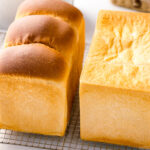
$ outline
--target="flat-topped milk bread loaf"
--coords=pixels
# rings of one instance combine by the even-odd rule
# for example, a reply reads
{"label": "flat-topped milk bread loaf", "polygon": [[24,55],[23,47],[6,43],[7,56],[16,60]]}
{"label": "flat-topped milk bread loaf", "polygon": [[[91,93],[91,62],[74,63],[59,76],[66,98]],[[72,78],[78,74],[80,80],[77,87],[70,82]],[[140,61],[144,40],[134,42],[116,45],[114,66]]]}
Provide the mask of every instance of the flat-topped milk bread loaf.
{"label": "flat-topped milk bread loaf", "polygon": [[80,86],[80,101],[81,123],[81,138],[85,140],[97,141],[137,147],[150,148],[150,14],[142,13],[107,11],[99,11],[96,28],[93,39],[87,59],[81,75]]}

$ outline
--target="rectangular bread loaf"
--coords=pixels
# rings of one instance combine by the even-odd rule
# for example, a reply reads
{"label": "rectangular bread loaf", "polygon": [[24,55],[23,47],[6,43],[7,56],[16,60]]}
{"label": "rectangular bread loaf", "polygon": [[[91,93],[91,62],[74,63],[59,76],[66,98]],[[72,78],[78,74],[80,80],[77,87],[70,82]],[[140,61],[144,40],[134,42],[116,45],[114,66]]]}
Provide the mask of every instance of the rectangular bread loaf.
{"label": "rectangular bread loaf", "polygon": [[82,61],[84,49],[84,20],[80,11],[71,5],[60,0],[36,0],[36,2],[31,0],[26,0],[19,6],[15,21],[9,27],[5,40],[5,48],[0,53],[0,128],[8,129],[25,132],[45,134],[48,135],[53,135],[64,136],[67,124],[70,114],[72,101],[76,91],[82,66]]}
{"label": "rectangular bread loaf", "polygon": [[150,148],[150,15],[145,13],[122,12],[112,11],[102,11],[99,12],[96,28],[93,39],[87,59],[81,75],[80,86],[80,95],[81,129],[81,138],[84,140],[97,141],[110,143],[131,146],[135,147]]}

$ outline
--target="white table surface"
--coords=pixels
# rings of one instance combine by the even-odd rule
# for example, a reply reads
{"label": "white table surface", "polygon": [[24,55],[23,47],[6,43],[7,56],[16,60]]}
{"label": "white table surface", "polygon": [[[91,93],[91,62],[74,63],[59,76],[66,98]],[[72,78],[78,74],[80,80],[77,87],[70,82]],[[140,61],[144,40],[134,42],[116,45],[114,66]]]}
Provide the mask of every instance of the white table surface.
{"label": "white table surface", "polygon": [[[77,7],[83,12],[85,20],[86,20],[86,42],[89,43],[91,41],[95,26],[97,15],[99,10],[104,9],[111,10],[115,10],[130,11],[130,10],[115,6],[108,0],[66,0],[66,1],[70,1],[70,3],[74,2],[72,3]],[[14,18],[17,6],[19,3],[23,0],[4,0],[0,0],[0,30],[6,30],[9,25],[13,19]],[[0,150],[39,150],[36,148],[32,148],[21,146],[5,144],[0,144]],[[16,1],[17,5],[16,4],[13,9],[12,6],[13,5],[7,4],[6,4],[6,1],[14,1],[12,2]],[[6,11],[6,9],[11,11],[8,11],[8,14],[6,14],[5,9]],[[4,17],[4,15],[8,15],[6,16],[8,17]],[[8,6],[7,7],[7,8],[4,7]],[[42,150],[44,149],[39,149]],[[3,23],[2,21],[3,19]],[[11,8],[8,8],[9,7]]]}

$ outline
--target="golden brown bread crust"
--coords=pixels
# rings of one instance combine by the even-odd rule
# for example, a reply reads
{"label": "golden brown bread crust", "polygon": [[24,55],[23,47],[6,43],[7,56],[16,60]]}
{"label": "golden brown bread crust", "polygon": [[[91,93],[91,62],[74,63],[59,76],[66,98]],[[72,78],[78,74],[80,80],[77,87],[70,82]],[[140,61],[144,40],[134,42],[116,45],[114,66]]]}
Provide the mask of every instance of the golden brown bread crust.
{"label": "golden brown bread crust", "polygon": [[82,62],[84,50],[85,40],[84,36],[85,32],[85,26],[84,19],[79,10],[68,4],[60,0],[27,0],[20,5],[16,21],[9,27],[5,40],[5,49],[0,54],[0,95],[1,99],[0,104],[0,128],[10,129],[12,130],[26,132],[63,136],[67,127],[67,123],[69,119],[72,101],[76,91],[82,66]]}
{"label": "golden brown bread crust", "polygon": [[[21,5],[19,9],[18,14],[25,11],[27,13],[21,17],[24,17],[19,19],[18,19],[13,22],[10,26],[7,32],[7,34],[5,38],[5,47],[15,46],[24,44],[28,44],[39,43],[49,46],[49,47],[54,49],[57,51],[61,52],[62,56],[62,57],[66,58],[71,57],[65,61],[67,62],[71,60],[72,54],[74,52],[70,52],[68,51],[72,50],[72,46],[79,40],[78,38],[79,34],[78,36],[79,29],[76,28],[77,27],[79,28],[79,23],[81,23],[81,19],[83,19],[83,17],[79,10],[78,10],[72,6],[62,1],[56,1],[54,5],[54,1],[49,0],[39,1],[37,0],[36,3],[36,8],[31,1],[24,1]],[[47,10],[44,7],[48,6],[48,11],[50,11],[51,15],[46,15],[48,14],[44,14],[40,11],[34,15],[34,13],[30,14],[27,14],[28,10],[25,9],[29,8],[29,10],[35,12],[33,11],[37,8]],[[68,23],[67,21],[71,22],[70,18],[72,15],[73,23],[75,20],[75,27]],[[56,14],[56,11],[59,17],[54,17],[56,16],[51,14]],[[57,7],[56,6],[54,6],[59,4],[61,6]],[[67,13],[71,12],[71,16]],[[30,66],[30,70],[32,70],[32,66]],[[50,76],[49,74],[49,78],[50,78],[54,75]],[[60,18],[63,16],[65,19]],[[35,74],[31,73],[30,76]],[[20,67],[20,70],[22,70],[22,67]],[[52,74],[56,74],[53,71]],[[60,66],[61,68],[61,64],[60,62]],[[56,78],[58,75],[54,77]],[[44,75],[47,76],[48,78],[48,75]],[[11,70],[14,71],[14,69]]]}
{"label": "golden brown bread crust", "polygon": [[[27,45],[22,45],[9,47],[0,52],[0,74],[16,75],[27,76],[31,76],[44,78],[48,79],[49,78],[57,79],[57,80],[61,78],[62,79],[65,73],[66,64],[64,59],[62,55],[58,52],[57,51],[42,44],[25,44]],[[9,60],[8,58],[9,56]]]}
{"label": "golden brown bread crust", "polygon": [[126,12],[114,11],[109,11],[101,10],[98,16],[97,24],[94,36],[93,37],[93,41],[91,45],[91,51],[88,56],[88,64],[85,63],[83,71],[84,77],[85,82],[93,82],[93,84],[99,84],[105,86],[135,90],[140,91],[145,91],[150,92],[150,84],[149,80],[150,76],[149,69],[150,71],[149,58],[150,54],[149,52],[150,42],[149,44],[150,39],[149,32],[150,25],[149,23],[150,19],[150,15],[145,13]]}
{"label": "golden brown bread crust", "polygon": [[36,43],[42,43],[46,45],[59,51],[66,51],[75,41],[76,35],[75,37],[75,32],[71,26],[62,20],[57,19],[53,17],[46,15],[36,15],[34,16],[27,16],[17,20],[12,23],[8,30],[5,40],[5,47],[19,45],[23,44]]}
{"label": "golden brown bread crust", "polygon": [[137,147],[150,148],[150,129],[149,131],[150,123],[150,76],[150,41],[150,15],[145,13],[123,12],[103,10],[98,15],[97,23],[89,53],[83,69],[80,81],[80,98],[81,138],[85,140],[89,140],[103,142],[109,142],[115,144],[125,145]]}
{"label": "golden brown bread crust", "polygon": [[36,1],[30,0],[25,0],[20,6],[18,9],[17,13],[16,18],[19,18],[24,16],[33,15],[51,15],[60,17],[62,19],[67,20],[65,21],[69,22],[74,25],[78,28],[81,22],[82,17],[83,18],[82,14],[78,9],[67,3],[61,0],[34,0]]}

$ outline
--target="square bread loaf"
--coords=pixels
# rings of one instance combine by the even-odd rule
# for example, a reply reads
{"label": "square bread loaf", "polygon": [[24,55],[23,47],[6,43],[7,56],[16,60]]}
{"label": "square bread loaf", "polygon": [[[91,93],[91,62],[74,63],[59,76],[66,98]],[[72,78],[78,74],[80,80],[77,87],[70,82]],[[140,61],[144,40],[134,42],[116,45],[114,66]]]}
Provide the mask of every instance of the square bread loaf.
{"label": "square bread loaf", "polygon": [[99,13],[96,27],[91,47],[82,72],[80,82],[80,101],[81,123],[81,138],[84,140],[97,141],[130,146],[137,147],[150,148],[150,14],[128,12],[106,11],[101,10]]}
{"label": "square bread loaf", "polygon": [[53,135],[64,136],[71,110],[72,101],[79,83],[79,78],[82,66],[82,61],[84,50],[84,37],[85,33],[84,28],[84,19],[82,14],[78,9],[63,1],[59,0],[26,0],[19,6],[15,20],[9,27],[5,40],[5,48],[0,53],[0,128],[8,129],[25,132],[45,134],[48,135]]}

